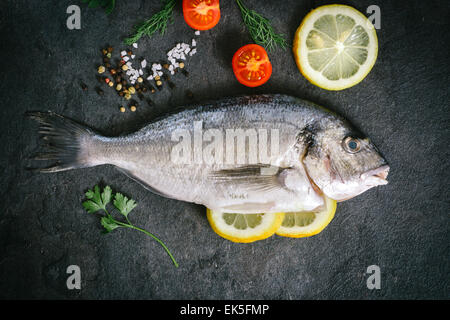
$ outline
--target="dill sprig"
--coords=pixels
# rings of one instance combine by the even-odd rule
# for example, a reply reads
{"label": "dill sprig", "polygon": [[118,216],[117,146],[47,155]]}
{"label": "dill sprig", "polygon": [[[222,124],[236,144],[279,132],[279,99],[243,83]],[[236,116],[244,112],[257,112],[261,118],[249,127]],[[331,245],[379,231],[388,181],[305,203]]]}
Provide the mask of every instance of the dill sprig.
{"label": "dill sprig", "polygon": [[283,34],[277,34],[274,30],[269,20],[256,12],[245,7],[240,0],[236,0],[237,5],[238,5],[241,12],[244,24],[246,25],[251,37],[255,43],[265,47],[266,49],[271,50],[277,45],[281,47],[282,49],[286,49],[287,43],[285,39]]}
{"label": "dill sprig", "polygon": [[164,6],[162,9],[147,20],[136,26],[135,27],[135,34],[127,38],[123,41],[128,45],[135,43],[144,35],[151,36],[158,31],[162,34],[164,34],[168,23],[171,22],[173,9],[176,3],[176,0],[164,0]]}

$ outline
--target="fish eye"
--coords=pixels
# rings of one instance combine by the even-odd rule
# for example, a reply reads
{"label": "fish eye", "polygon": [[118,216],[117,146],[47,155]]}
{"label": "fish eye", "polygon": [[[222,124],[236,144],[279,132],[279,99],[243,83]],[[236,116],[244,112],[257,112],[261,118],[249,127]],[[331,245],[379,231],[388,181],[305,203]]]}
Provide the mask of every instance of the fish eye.
{"label": "fish eye", "polygon": [[350,153],[357,153],[361,148],[361,144],[359,140],[355,138],[351,137],[346,137],[343,141],[343,149]]}

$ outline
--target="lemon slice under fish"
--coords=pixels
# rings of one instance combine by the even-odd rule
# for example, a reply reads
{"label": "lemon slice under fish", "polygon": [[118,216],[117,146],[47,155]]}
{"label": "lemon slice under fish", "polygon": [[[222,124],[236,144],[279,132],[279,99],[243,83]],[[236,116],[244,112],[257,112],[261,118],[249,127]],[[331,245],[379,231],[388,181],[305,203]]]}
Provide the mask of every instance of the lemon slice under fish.
{"label": "lemon slice under fish", "polygon": [[326,5],[317,8],[309,13],[303,20],[296,32],[294,38],[293,51],[297,65],[301,73],[312,83],[324,89],[331,90],[341,90],[355,85],[364,79],[372,68],[377,58],[378,50],[378,43],[375,29],[372,24],[362,13],[351,7],[344,5]]}
{"label": "lemon slice under fish", "polygon": [[293,212],[285,213],[284,219],[280,227],[276,232],[276,234],[281,236],[298,238],[311,236],[319,233],[330,223],[334,216],[337,206],[337,202],[334,200],[324,196],[325,202],[324,208],[320,211],[316,212]]}
{"label": "lemon slice under fish", "polygon": [[234,242],[245,243],[253,242],[259,240],[265,239],[273,235],[280,227],[284,217],[284,213],[266,213],[244,214],[228,213],[207,209],[207,218],[212,228],[217,234],[226,239]]}

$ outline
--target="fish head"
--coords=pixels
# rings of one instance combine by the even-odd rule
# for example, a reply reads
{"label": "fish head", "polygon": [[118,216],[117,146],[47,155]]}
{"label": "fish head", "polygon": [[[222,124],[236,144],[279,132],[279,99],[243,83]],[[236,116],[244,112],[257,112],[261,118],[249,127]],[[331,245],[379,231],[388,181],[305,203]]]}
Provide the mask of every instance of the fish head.
{"label": "fish head", "polygon": [[319,130],[313,134],[307,151],[303,158],[303,163],[308,174],[313,183],[328,197],[338,201],[343,201],[356,196],[378,185],[384,185],[388,183],[387,178],[389,167],[386,161],[372,142],[356,130],[353,129],[343,121],[327,126],[324,130]]}

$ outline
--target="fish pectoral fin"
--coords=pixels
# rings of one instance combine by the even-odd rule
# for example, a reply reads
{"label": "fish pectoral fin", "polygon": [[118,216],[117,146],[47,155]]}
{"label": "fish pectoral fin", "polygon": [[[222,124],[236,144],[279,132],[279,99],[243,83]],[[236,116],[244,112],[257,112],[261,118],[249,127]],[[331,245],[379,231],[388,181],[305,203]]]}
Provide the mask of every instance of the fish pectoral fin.
{"label": "fish pectoral fin", "polygon": [[160,196],[173,199],[173,197],[159,190],[158,190],[151,186],[146,182],[139,178],[132,172],[128,170],[118,167],[116,167],[116,169],[123,173],[128,177],[142,185],[145,188],[151,192]]}
{"label": "fish pectoral fin", "polygon": [[283,186],[280,182],[279,175],[285,169],[280,167],[267,165],[268,164],[257,164],[253,165],[244,166],[231,169],[225,169],[211,172],[210,177],[216,182],[243,185],[254,190],[268,190],[283,187]]}

